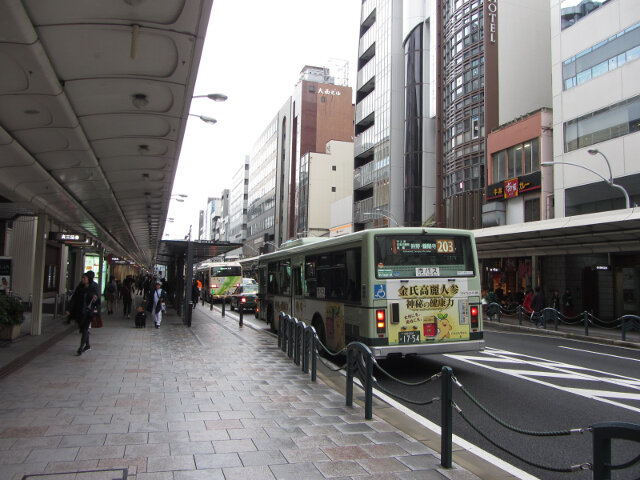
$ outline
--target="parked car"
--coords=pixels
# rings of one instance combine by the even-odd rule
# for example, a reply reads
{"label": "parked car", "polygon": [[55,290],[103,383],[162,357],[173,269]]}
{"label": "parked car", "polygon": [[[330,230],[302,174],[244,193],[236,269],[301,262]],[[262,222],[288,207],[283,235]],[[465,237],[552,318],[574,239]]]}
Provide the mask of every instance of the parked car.
{"label": "parked car", "polygon": [[256,313],[258,290],[258,284],[244,284],[237,287],[230,296],[230,307],[233,312],[234,309],[243,310],[249,310]]}
{"label": "parked car", "polygon": [[244,285],[257,285],[257,281],[255,279],[247,277],[243,277],[241,281],[241,284]]}

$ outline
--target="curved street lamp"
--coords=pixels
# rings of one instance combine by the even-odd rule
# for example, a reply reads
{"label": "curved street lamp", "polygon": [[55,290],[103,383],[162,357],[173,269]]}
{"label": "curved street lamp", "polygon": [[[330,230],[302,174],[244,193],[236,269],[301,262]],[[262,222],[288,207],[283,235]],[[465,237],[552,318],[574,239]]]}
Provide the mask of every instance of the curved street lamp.
{"label": "curved street lamp", "polygon": [[223,102],[227,100],[228,98],[226,95],[218,93],[211,93],[213,94],[200,95],[196,95],[191,98],[207,98],[214,101],[219,102]]}
{"label": "curved street lamp", "polygon": [[540,166],[567,165],[571,165],[577,167],[582,168],[589,171],[593,173],[602,179],[612,187],[620,189],[623,193],[625,198],[626,208],[630,208],[630,199],[628,193],[624,187],[613,182],[612,172],[610,164],[606,156],[602,152],[597,149],[589,149],[588,152],[591,155],[601,154],[607,165],[609,173],[609,180],[602,175],[596,171],[590,168],[583,165],[570,162],[557,161],[547,162],[542,162]]}
{"label": "curved street lamp", "polygon": [[217,120],[214,118],[208,116],[202,115],[193,114],[189,113],[188,116],[193,116],[198,118],[202,121],[209,124],[213,124],[217,123]]}

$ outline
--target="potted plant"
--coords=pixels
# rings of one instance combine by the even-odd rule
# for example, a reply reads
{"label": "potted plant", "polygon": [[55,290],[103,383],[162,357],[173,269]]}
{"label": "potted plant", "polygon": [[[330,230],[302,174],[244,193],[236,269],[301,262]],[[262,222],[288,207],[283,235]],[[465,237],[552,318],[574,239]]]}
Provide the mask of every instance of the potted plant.
{"label": "potted plant", "polygon": [[7,340],[13,340],[19,336],[20,332],[20,327],[24,320],[23,314],[26,308],[18,298],[0,294],[0,339]]}

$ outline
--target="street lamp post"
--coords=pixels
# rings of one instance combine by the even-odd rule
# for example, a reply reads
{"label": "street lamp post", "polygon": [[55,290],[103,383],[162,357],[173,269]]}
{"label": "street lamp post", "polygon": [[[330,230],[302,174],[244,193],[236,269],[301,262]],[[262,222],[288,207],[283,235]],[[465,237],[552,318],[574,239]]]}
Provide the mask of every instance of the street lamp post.
{"label": "street lamp post", "polygon": [[209,124],[213,124],[217,123],[217,120],[214,118],[207,116],[203,115],[193,114],[189,113],[188,116],[193,116],[200,119],[202,121]]}
{"label": "street lamp post", "polygon": [[377,218],[381,217],[386,218],[390,221],[394,222],[396,227],[400,227],[399,223],[389,212],[378,207],[376,208],[375,208],[373,212],[366,212],[362,213],[362,215],[369,216],[373,216]]}
{"label": "street lamp post", "polygon": [[608,179],[596,171],[590,168],[583,165],[570,162],[558,161],[546,162],[542,162],[540,166],[566,165],[569,165],[585,169],[593,173],[602,179],[612,187],[620,189],[623,193],[625,198],[626,208],[630,208],[630,199],[628,193],[624,187],[613,182],[612,172],[610,164],[606,156],[600,151],[596,149],[589,149],[588,152],[591,155],[601,154],[607,165],[609,173],[609,179]]}

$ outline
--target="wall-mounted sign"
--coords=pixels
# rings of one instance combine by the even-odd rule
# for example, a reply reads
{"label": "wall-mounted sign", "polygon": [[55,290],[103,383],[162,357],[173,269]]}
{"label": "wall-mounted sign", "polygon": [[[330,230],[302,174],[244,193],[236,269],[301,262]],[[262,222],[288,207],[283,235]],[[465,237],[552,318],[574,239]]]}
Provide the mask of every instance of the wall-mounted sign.
{"label": "wall-mounted sign", "polygon": [[489,20],[489,29],[488,33],[490,42],[492,43],[496,43],[497,35],[497,22],[498,4],[497,0],[486,0],[487,10],[487,16]]}
{"label": "wall-mounted sign", "polygon": [[0,257],[0,292],[7,293],[11,290],[12,262],[12,257]]}
{"label": "wall-mounted sign", "polygon": [[69,244],[87,244],[87,238],[86,234],[79,233],[61,232],[49,232],[48,240],[56,241],[60,243]]}
{"label": "wall-mounted sign", "polygon": [[339,96],[343,93],[342,92],[338,90],[332,89],[331,90],[327,88],[323,89],[324,88],[319,88],[318,92],[319,96],[320,94],[325,95],[332,95]]}
{"label": "wall-mounted sign", "polygon": [[541,189],[541,179],[540,172],[534,172],[534,173],[497,183],[488,186],[486,192],[486,201],[503,200],[516,197],[524,193],[530,192]]}
{"label": "wall-mounted sign", "polygon": [[504,198],[506,199],[516,197],[518,194],[518,180],[519,179],[515,178],[513,179],[505,180],[504,185]]}

